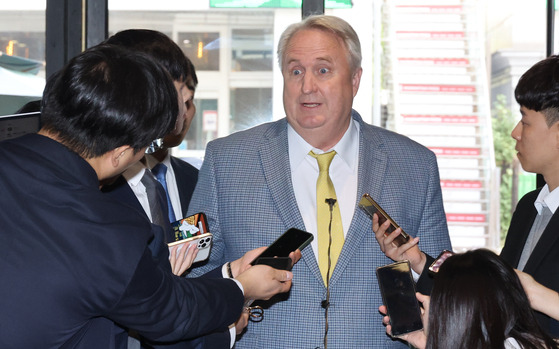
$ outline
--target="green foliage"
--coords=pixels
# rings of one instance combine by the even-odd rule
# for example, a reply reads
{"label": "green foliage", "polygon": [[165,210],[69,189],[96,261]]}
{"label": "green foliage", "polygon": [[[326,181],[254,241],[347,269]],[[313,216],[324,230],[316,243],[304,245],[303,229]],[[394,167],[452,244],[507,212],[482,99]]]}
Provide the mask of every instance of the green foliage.
{"label": "green foliage", "polygon": [[512,196],[513,174],[512,168],[514,159],[516,155],[515,149],[515,141],[510,135],[515,125],[515,121],[512,112],[508,107],[505,95],[498,95],[494,104],[492,112],[493,116],[492,121],[494,146],[496,165],[501,168],[500,189],[500,232],[501,242],[503,242],[509,226],[512,214]]}
{"label": "green foliage", "polygon": [[511,133],[515,125],[515,121],[512,112],[508,107],[506,97],[503,95],[498,95],[494,104],[492,112],[493,116],[492,122],[495,154],[495,158],[497,166],[503,168],[511,168],[513,160],[516,155],[514,139],[511,137]]}
{"label": "green foliage", "polygon": [[501,174],[501,179],[499,191],[500,193],[500,237],[501,245],[505,244],[504,243],[512,215],[512,209],[511,211],[512,201],[512,183],[513,181],[512,170],[513,169],[509,168]]}

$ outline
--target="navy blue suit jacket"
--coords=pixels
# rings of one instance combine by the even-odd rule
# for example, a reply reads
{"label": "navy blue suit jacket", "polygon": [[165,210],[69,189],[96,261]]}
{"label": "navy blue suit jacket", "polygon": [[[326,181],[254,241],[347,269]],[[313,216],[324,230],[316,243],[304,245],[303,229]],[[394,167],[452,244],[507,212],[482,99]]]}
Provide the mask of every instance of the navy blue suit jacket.
{"label": "navy blue suit jacket", "polygon": [[[227,330],[191,340],[168,343],[154,343],[142,342],[143,348],[179,349],[201,349],[206,348],[217,349],[221,348],[226,349],[230,348],[230,338],[229,331]],[[171,161],[177,182],[183,212],[186,218],[186,209],[197,179],[198,170],[193,166],[177,158],[171,157]],[[164,230],[157,225],[153,224],[154,236],[149,243],[149,247],[155,259],[161,267],[170,272],[171,268],[168,262],[169,254],[166,242],[174,240],[174,235],[170,225]],[[132,190],[123,176],[119,176],[112,184],[103,186],[102,191],[106,194],[138,211],[142,215],[147,216],[143,208]],[[221,278],[221,266],[201,276],[204,278]],[[160,201],[165,212],[167,211],[167,203],[166,198],[161,197]]]}
{"label": "navy blue suit jacket", "polygon": [[100,192],[97,174],[83,158],[52,139],[34,133],[0,143],[0,225],[0,276],[0,348],[115,348],[114,322],[133,329],[151,340],[170,341],[197,337],[217,330],[223,331],[240,316],[245,297],[232,280],[207,278],[192,280],[176,277],[157,266],[147,246],[153,235],[151,223],[136,210]]}
{"label": "navy blue suit jacket", "polygon": [[180,202],[181,202],[182,218],[187,217],[187,212],[190,201],[198,179],[198,169],[187,162],[175,157],[171,156],[170,159],[173,169],[179,193]]}

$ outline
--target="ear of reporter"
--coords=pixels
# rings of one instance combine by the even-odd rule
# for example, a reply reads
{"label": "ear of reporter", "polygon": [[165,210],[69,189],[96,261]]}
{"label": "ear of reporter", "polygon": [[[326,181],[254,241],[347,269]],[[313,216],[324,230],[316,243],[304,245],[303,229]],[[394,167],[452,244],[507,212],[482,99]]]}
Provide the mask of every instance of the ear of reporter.
{"label": "ear of reporter", "polygon": [[283,270],[278,270],[265,265],[255,265],[237,276],[236,279],[242,284],[245,298],[253,300],[267,300],[277,294],[289,291],[293,275],[291,272]]}

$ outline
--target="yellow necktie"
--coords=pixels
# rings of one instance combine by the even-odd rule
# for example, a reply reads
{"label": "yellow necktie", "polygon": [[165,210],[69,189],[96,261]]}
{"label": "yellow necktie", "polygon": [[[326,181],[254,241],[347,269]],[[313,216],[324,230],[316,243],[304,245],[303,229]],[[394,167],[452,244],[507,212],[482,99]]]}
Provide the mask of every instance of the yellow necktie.
{"label": "yellow necktie", "polygon": [[[317,155],[312,150],[309,154],[318,160],[319,174],[317,181],[317,212],[318,258],[319,266],[325,285],[331,276],[344,243],[344,237],[340,211],[336,196],[335,190],[329,174],[329,168],[334,156],[337,155],[335,151]],[[327,199],[334,199],[334,203],[332,206],[332,212]]]}

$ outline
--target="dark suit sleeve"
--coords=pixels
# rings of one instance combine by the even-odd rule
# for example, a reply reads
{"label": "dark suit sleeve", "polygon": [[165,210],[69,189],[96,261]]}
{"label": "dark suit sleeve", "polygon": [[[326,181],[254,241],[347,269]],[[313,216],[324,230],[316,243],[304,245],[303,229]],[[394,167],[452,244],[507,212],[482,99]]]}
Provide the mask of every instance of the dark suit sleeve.
{"label": "dark suit sleeve", "polygon": [[228,279],[192,279],[180,278],[162,270],[154,264],[150,252],[146,249],[140,261],[124,295],[108,316],[117,322],[129,328],[137,330],[145,338],[156,341],[173,341],[193,338],[217,331],[224,331],[237,320],[241,313],[244,301],[244,296],[235,282]]}
{"label": "dark suit sleeve", "polygon": [[429,270],[429,266],[433,263],[435,259],[426,253],[425,254],[427,259],[423,270],[416,284],[416,291],[426,295],[430,295],[433,286],[434,278],[432,274]]}

